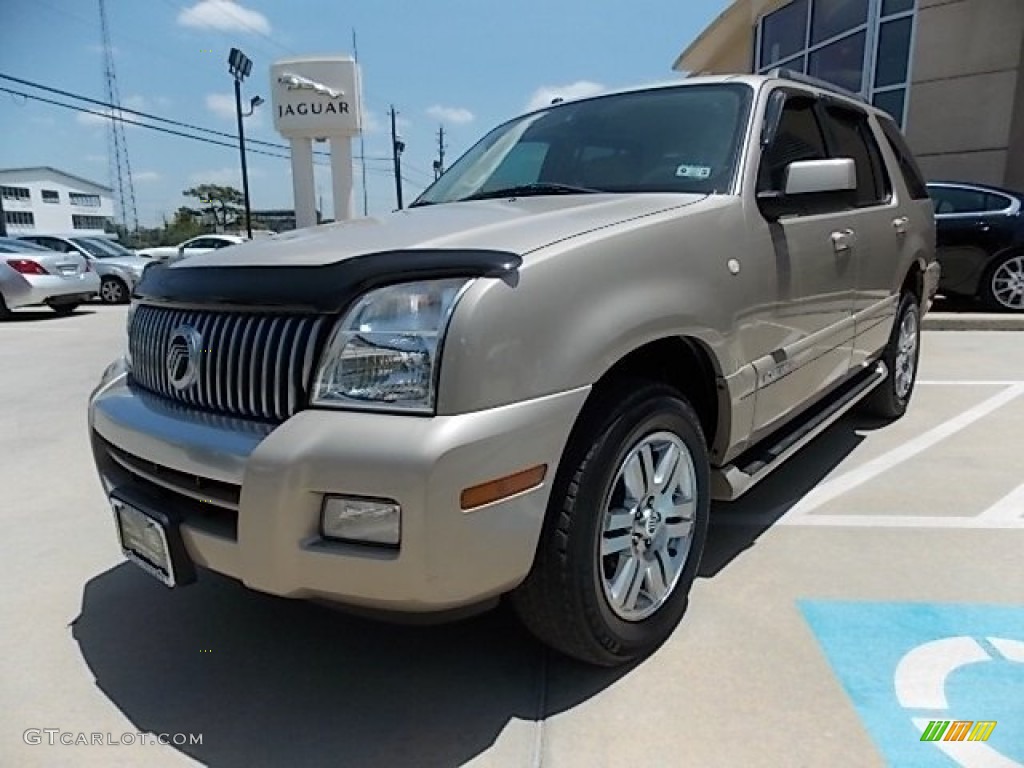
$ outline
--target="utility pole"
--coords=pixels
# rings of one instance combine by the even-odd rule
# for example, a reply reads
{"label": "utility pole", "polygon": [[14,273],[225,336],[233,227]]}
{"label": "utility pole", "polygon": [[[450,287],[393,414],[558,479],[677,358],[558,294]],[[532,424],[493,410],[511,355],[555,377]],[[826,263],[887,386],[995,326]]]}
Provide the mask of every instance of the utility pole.
{"label": "utility pole", "polygon": [[444,127],[442,123],[439,128],[438,137],[438,159],[434,161],[433,166],[435,182],[444,172],[444,162],[446,145],[444,139]]}
{"label": "utility pole", "polygon": [[401,155],[405,148],[405,144],[398,138],[396,117],[397,115],[393,104],[390,109],[392,143],[393,149],[393,160],[396,191],[397,207],[400,211],[403,207],[403,199],[401,169]]}
{"label": "utility pole", "polygon": [[[364,217],[368,216],[368,202],[367,175],[365,155],[365,142],[364,127],[362,123],[362,111],[360,110],[359,121],[359,159],[361,167],[361,181],[362,191],[363,213]],[[357,71],[360,81],[357,85],[361,96],[362,87],[361,84],[361,70],[359,70],[359,59],[357,43],[356,31],[353,27],[352,34],[353,58],[356,64]]]}

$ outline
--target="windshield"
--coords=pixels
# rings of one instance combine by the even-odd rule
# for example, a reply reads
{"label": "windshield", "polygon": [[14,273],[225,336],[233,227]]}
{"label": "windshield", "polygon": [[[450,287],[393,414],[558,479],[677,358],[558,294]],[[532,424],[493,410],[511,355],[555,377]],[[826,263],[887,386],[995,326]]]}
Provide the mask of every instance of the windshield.
{"label": "windshield", "polygon": [[135,256],[132,252],[122,246],[109,241],[96,238],[74,238],[73,242],[85,250],[91,255],[96,258],[111,258],[116,257]]}
{"label": "windshield", "polygon": [[728,191],[732,183],[752,93],[750,87],[736,82],[663,88],[600,97],[556,106],[506,123],[485,136],[418,198],[414,205],[435,204],[489,196],[507,190],[525,194],[565,194],[595,192],[672,192],[710,194]]}

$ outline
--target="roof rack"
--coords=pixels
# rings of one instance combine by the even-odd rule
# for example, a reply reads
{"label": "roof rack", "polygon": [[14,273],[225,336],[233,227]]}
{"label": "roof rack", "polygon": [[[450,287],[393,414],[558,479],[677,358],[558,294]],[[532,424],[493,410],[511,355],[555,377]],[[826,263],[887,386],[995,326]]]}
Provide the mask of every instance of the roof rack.
{"label": "roof rack", "polygon": [[848,90],[828,81],[803,74],[786,68],[781,67],[773,69],[766,74],[770,77],[787,80],[817,87],[858,101],[863,103],[867,103],[865,98],[858,93]]}

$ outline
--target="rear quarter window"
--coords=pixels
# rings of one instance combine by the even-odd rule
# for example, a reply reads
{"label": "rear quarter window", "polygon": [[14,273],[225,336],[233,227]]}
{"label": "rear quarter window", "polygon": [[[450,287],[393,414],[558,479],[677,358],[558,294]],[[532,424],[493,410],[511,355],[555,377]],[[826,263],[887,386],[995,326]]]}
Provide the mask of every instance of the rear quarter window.
{"label": "rear quarter window", "polygon": [[877,118],[890,147],[895,155],[902,175],[912,199],[928,199],[930,196],[921,171],[901,132],[892,119],[887,116],[878,115]]}

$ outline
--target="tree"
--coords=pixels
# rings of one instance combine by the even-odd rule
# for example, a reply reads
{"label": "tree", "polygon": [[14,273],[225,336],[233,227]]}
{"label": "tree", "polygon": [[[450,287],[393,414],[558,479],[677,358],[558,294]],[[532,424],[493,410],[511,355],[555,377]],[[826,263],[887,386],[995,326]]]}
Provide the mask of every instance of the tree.
{"label": "tree", "polygon": [[201,184],[183,191],[183,195],[200,201],[200,210],[202,214],[211,218],[213,223],[218,229],[225,228],[235,223],[241,218],[244,200],[242,193],[233,187],[213,184]]}

